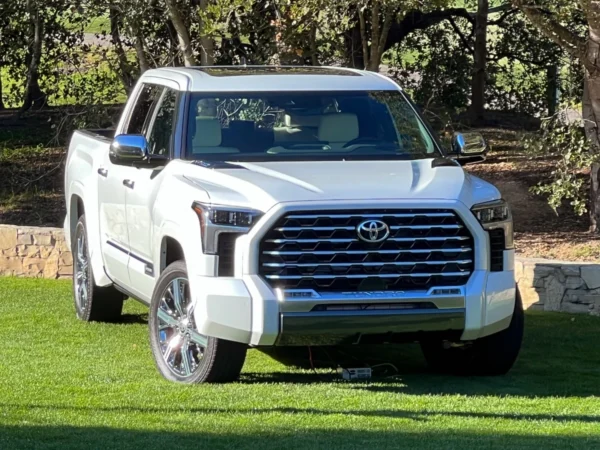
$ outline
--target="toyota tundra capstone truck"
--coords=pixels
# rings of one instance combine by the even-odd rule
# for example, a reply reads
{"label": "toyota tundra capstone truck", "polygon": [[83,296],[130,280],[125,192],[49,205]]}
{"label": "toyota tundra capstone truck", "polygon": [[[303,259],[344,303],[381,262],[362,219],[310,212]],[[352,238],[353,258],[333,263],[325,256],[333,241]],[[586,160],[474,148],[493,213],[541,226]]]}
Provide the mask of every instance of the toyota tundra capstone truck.
{"label": "toyota tundra capstone truck", "polygon": [[518,356],[523,334],[523,308],[515,286],[513,232],[511,210],[494,186],[465,172],[461,166],[485,159],[486,143],[478,133],[456,133],[446,150],[408,97],[396,83],[380,74],[350,69],[318,67],[238,66],[156,69],[143,73],[129,99],[115,130],[76,130],[69,145],[65,179],[67,214],[64,227],[74,258],[73,292],[77,317],[86,321],[115,321],[120,317],[124,300],[130,297],[149,305],[150,342],[157,369],[167,379],[184,383],[221,382],[238,379],[249,347],[268,349],[304,346],[376,345],[405,341],[419,341],[429,365],[440,371],[493,375],[506,374]]}

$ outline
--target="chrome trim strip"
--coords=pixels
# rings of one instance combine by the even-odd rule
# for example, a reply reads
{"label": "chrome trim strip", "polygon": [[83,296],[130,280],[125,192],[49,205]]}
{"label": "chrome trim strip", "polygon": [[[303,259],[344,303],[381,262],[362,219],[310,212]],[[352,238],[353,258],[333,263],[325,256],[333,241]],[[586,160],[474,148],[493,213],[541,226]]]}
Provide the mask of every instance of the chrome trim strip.
{"label": "chrome trim strip", "polygon": [[[321,242],[344,243],[360,242],[358,239],[331,239],[325,238],[323,239],[268,239],[264,242],[277,244],[286,243],[317,243]],[[435,242],[444,241],[460,241],[469,240],[471,237],[463,236],[449,236],[447,237],[421,237],[399,238],[389,238],[385,241],[400,242],[429,241]]]}
{"label": "chrome trim strip", "polygon": [[439,273],[393,274],[371,274],[349,275],[288,275],[264,275],[268,279],[290,280],[299,279],[331,279],[342,278],[355,279],[378,278],[398,278],[403,277],[420,278],[436,276],[449,277],[458,277],[467,276],[471,274],[470,270],[463,272]]}
{"label": "chrome trim strip", "polygon": [[[275,228],[274,230],[279,232],[292,231],[334,231],[339,230],[352,231],[356,230],[356,226],[340,226],[322,227],[304,226],[302,227],[283,227]],[[411,225],[389,226],[390,230],[409,229],[430,229],[434,228],[441,229],[461,229],[464,227],[458,223],[453,225]]]}
{"label": "chrome trim strip", "polygon": [[473,249],[469,247],[464,248],[444,249],[418,249],[410,250],[412,249],[392,250],[375,250],[371,251],[367,250],[359,250],[351,251],[345,250],[335,251],[264,251],[263,254],[274,255],[296,255],[307,254],[324,255],[347,254],[359,255],[362,254],[387,254],[410,253],[420,254],[436,252],[451,253],[464,253],[473,251]]}
{"label": "chrome trim strip", "polygon": [[[342,219],[355,217],[372,218],[379,218],[388,217],[403,218],[426,217],[454,217],[454,214],[450,213],[407,213],[397,214],[399,213],[391,214],[372,214],[359,213],[355,214],[337,214],[307,215],[288,215],[287,218],[292,219],[307,219],[330,218],[338,218]],[[401,207],[396,209],[402,209]]]}
{"label": "chrome trim strip", "polygon": [[420,264],[430,265],[455,264],[469,264],[473,262],[472,260],[458,260],[456,261],[418,261],[396,262],[366,262],[344,263],[298,263],[263,263],[262,267],[315,267],[319,266],[338,267],[365,266],[365,267],[390,266],[414,266]]}

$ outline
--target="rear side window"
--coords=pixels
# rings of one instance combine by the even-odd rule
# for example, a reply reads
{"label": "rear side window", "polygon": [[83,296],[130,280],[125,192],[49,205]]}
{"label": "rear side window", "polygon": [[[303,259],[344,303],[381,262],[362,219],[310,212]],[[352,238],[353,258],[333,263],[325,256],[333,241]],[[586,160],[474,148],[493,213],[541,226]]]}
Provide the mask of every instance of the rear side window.
{"label": "rear side window", "polygon": [[139,94],[130,117],[125,134],[145,134],[148,128],[154,105],[158,102],[164,87],[153,85],[145,84]]}

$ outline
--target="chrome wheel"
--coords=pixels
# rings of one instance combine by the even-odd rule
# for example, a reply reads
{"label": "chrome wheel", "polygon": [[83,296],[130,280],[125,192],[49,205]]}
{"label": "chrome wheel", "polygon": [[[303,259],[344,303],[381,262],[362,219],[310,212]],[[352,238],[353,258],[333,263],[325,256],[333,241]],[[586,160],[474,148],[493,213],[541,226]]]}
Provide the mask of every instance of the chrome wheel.
{"label": "chrome wheel", "polygon": [[161,295],[157,313],[157,326],[158,340],[163,359],[172,372],[182,377],[188,377],[194,374],[199,367],[208,343],[208,339],[197,331],[193,317],[193,309],[188,282],[186,278],[174,278]]}
{"label": "chrome wheel", "polygon": [[86,237],[84,232],[78,232],[76,239],[75,272],[75,300],[80,311],[85,311],[89,300],[89,264]]}

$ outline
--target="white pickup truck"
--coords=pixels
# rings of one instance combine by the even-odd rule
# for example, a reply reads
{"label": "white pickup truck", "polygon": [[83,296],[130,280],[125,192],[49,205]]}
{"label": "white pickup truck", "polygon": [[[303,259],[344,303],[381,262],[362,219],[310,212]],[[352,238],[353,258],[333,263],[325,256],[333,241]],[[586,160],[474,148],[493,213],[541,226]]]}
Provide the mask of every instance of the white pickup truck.
{"label": "white pickup truck", "polygon": [[397,83],[375,73],[340,68],[238,67],[167,68],[147,71],[140,79],[115,130],[81,130],[74,133],[69,147],[65,181],[67,213],[64,228],[75,259],[74,294],[77,317],[83,320],[118,320],[127,296],[149,305],[150,341],[157,368],[166,379],[186,383],[231,381],[239,377],[248,347],[374,345],[419,340],[428,363],[437,370],[470,374],[506,374],[519,354],[523,332],[523,308],[515,287],[512,217],[497,188],[463,171],[461,165],[484,160],[486,145],[479,134],[456,134],[447,152]]}

